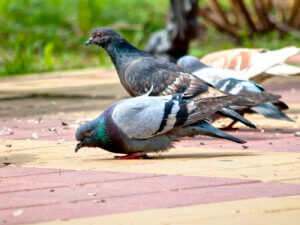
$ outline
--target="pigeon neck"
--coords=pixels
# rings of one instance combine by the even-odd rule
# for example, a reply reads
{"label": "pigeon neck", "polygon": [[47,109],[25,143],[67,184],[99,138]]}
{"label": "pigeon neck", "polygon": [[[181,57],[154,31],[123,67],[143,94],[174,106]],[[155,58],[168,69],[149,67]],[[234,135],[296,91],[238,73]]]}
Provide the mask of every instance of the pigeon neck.
{"label": "pigeon neck", "polygon": [[117,153],[122,153],[122,150],[124,147],[121,136],[120,135],[118,131],[118,129],[114,124],[110,115],[112,110],[113,110],[114,106],[110,106],[98,119],[98,130],[96,135],[97,137],[98,142],[98,146],[109,151]]}
{"label": "pigeon neck", "polygon": [[111,141],[107,133],[106,126],[106,122],[104,117],[100,117],[97,123],[98,123],[98,128],[96,136],[97,136],[97,140],[99,140],[100,147],[103,147],[104,149],[110,146],[111,142]]}
{"label": "pigeon neck", "polygon": [[148,53],[145,52],[138,49],[132,45],[124,39],[119,39],[117,40],[112,40],[108,45],[104,46],[104,48],[108,53],[111,59],[119,74],[120,75],[122,75],[125,69],[129,63],[136,59],[148,54]]}

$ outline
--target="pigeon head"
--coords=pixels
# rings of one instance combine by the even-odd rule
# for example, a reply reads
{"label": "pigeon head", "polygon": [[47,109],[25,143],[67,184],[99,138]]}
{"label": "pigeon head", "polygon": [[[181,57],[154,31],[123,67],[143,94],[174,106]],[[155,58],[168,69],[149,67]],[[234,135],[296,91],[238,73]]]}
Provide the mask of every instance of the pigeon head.
{"label": "pigeon head", "polygon": [[202,68],[207,67],[206,65],[201,62],[195,57],[187,55],[182,57],[177,61],[177,65],[178,65],[183,68],[186,72],[191,73],[192,73]]}
{"label": "pigeon head", "polygon": [[75,152],[77,152],[80,148],[85,147],[101,147],[103,141],[104,143],[107,138],[105,132],[105,124],[103,118],[99,117],[96,119],[88,122],[82,125],[77,129],[76,134],[76,140],[80,142],[76,145]]}
{"label": "pigeon head", "polygon": [[92,32],[92,36],[89,39],[89,40],[85,42],[85,45],[93,44],[97,45],[102,46],[102,47],[106,45],[114,39],[124,39],[118,33],[111,28],[105,27],[97,27],[99,28],[95,28]]}

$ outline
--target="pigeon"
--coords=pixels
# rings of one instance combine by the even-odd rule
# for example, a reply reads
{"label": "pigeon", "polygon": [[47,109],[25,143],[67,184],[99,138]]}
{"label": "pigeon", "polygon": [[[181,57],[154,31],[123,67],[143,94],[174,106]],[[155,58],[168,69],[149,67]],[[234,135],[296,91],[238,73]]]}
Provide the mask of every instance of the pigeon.
{"label": "pigeon", "polygon": [[[202,79],[211,85],[227,93],[234,95],[239,94],[242,90],[246,90],[250,92],[264,93],[265,91],[262,86],[253,81],[251,81],[245,76],[241,76],[239,72],[227,69],[215,68],[207,65],[199,61],[196,57],[190,56],[184,56],[178,60],[177,64],[181,66],[186,71]],[[261,114],[267,118],[283,120],[295,122],[285,114],[278,109],[274,104],[270,102],[266,102],[255,106],[250,107],[250,111]],[[283,102],[279,101],[275,104],[281,109],[288,109],[288,106]],[[234,123],[231,123],[228,127],[228,129],[232,127]],[[241,113],[247,109],[243,106],[243,110]]]}
{"label": "pigeon", "polygon": [[[198,134],[207,135],[204,131],[195,124],[203,123],[214,129],[211,125],[205,122],[205,118],[214,113],[222,108],[233,104],[238,105],[244,105],[244,99],[239,96],[225,96],[208,98],[188,99],[183,98],[183,94],[176,94],[164,96],[149,96],[150,92],[144,95],[122,100],[108,107],[99,117],[80,126],[76,132],[76,139],[80,142],[76,145],[75,152],[84,147],[99,147],[110,152],[117,153],[128,154],[119,158],[128,159],[147,158],[146,153],[164,151],[172,147],[174,142],[179,141],[181,137],[200,135]],[[240,143],[245,143],[245,142],[227,134],[227,139]]]}
{"label": "pigeon", "polygon": [[[167,95],[178,93],[183,93],[185,98],[200,97],[200,98],[222,96],[226,96],[226,94],[207,84],[207,83],[191,74],[187,73],[180,67],[175,64],[158,58],[144,51],[138,49],[132,45],[113,29],[106,27],[98,27],[92,31],[92,35],[90,39],[86,41],[85,45],[93,44],[98,45],[104,49],[109,55],[117,71],[122,85],[131,96],[139,96],[148,92],[153,85],[152,96]],[[233,118],[244,123],[249,126],[255,128],[254,124],[247,120],[237,113],[230,113],[234,110],[228,109],[225,113],[223,109],[220,109],[219,114],[224,115],[230,114],[231,118]],[[253,93],[247,93],[251,95],[244,94],[245,98],[252,98],[253,101],[261,102],[270,97],[260,93],[253,96]]]}
{"label": "pigeon", "polygon": [[201,58],[201,61],[206,64],[215,67],[227,69],[231,69],[237,71],[243,72],[243,76],[245,76],[249,79],[254,81],[260,83],[269,78],[275,76],[281,76],[300,75],[300,67],[295,66],[286,64],[285,61],[290,57],[300,53],[300,48],[292,46],[276,50],[271,51],[266,49],[254,49],[240,48],[221,51],[211,53]]}

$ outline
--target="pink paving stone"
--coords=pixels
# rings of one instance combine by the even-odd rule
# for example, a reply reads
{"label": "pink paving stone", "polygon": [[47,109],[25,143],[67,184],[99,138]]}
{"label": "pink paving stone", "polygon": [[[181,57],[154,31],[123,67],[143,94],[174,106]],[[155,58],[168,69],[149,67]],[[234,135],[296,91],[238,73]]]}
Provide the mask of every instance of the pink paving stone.
{"label": "pink paving stone", "polygon": [[60,187],[65,186],[65,184],[59,183],[44,182],[34,182],[26,181],[28,182],[18,181],[14,181],[12,177],[12,180],[9,181],[1,179],[0,186],[0,194],[3,193],[14,192],[21,191],[25,191],[38,189]]}
{"label": "pink paving stone", "polygon": [[58,173],[63,172],[67,172],[71,170],[67,170],[61,169],[60,170],[54,169],[49,169],[45,168],[41,170],[42,169],[37,168],[25,167],[14,167],[2,166],[4,167],[0,167],[0,178],[13,177],[33,175],[43,174]]}
{"label": "pink paving stone", "polygon": [[[17,182],[39,183],[42,185],[46,184],[50,185],[54,184],[63,186],[66,185],[81,185],[93,183],[98,183],[111,181],[126,180],[138,179],[147,177],[158,176],[154,174],[130,173],[105,172],[100,173],[97,171],[67,171],[59,172],[54,173],[43,175],[45,174],[39,174],[32,176],[17,177],[7,178],[2,179],[2,182]],[[41,167],[37,170],[43,170]]]}
{"label": "pink paving stone", "polygon": [[[91,199],[108,198],[129,195],[144,194],[148,193],[172,191],[189,188],[200,188],[221,186],[230,185],[236,185],[244,183],[248,183],[259,182],[259,181],[235,179],[225,179],[205,177],[175,176],[158,176],[131,180],[108,181],[110,182],[93,183],[82,186],[57,187],[34,190],[29,190],[25,192],[13,192],[0,194],[0,210],[12,208],[35,206],[36,203],[32,204],[27,203],[37,198],[41,201],[37,204],[43,205],[50,201],[53,201],[58,203],[64,201],[79,201]],[[3,196],[12,200],[10,204],[5,203],[2,199]],[[28,201],[13,201],[14,198],[21,199],[28,199]],[[101,173],[102,172],[98,172],[100,177]]]}
{"label": "pink paving stone", "polygon": [[[0,134],[3,133],[0,136],[0,139],[11,140],[36,139],[31,136],[35,133],[37,134],[38,140],[60,140],[64,139],[70,141],[75,141],[75,128],[70,126],[69,125],[73,125],[75,121],[55,119],[51,119],[43,118],[42,123],[38,123],[39,118],[31,117],[18,118],[4,117],[0,117]],[[13,134],[5,134],[8,128],[12,130]],[[62,126],[62,121],[67,122],[68,126]]]}
{"label": "pink paving stone", "polygon": [[295,103],[300,103],[299,94],[300,96],[300,82],[297,82],[293,83],[280,84],[263,85],[266,91],[274,93],[279,94],[283,97],[280,99],[288,104]]}
{"label": "pink paving stone", "polygon": [[[0,193],[19,192],[31,190],[36,190],[48,188],[53,188],[69,186],[76,185],[81,185],[93,183],[98,183],[111,181],[118,180],[132,180],[147,177],[151,177],[156,175],[150,174],[128,173],[102,172],[100,173],[96,171],[85,171],[63,170],[56,169],[30,168],[24,168],[24,176],[21,175],[22,168],[18,167],[7,167],[5,170],[11,174],[11,177],[4,177],[0,178]],[[13,171],[15,170],[18,176],[14,176]],[[29,172],[35,175],[28,175]]]}
{"label": "pink paving stone", "polygon": [[[52,198],[46,199],[42,197],[42,199],[37,196],[34,198],[15,197],[15,196],[6,195],[0,197],[0,214],[3,209],[14,209],[26,207],[39,206],[44,205],[57,204],[61,202],[59,201],[58,201],[55,199],[50,199]],[[1,221],[0,223],[1,225]]]}
{"label": "pink paving stone", "polygon": [[160,208],[164,208],[184,206],[217,202],[229,201],[263,197],[273,197],[291,195],[300,195],[300,185],[273,183],[248,183],[236,185],[186,189],[181,189],[174,191],[167,191],[155,193],[141,194],[118,197],[115,197],[103,199],[99,198],[97,202],[91,200],[79,201],[74,203],[66,202],[58,204],[39,206],[24,208],[24,215],[17,217],[13,217],[12,214],[15,209],[5,210],[1,210],[0,217],[2,221],[5,220],[7,224],[20,224],[63,219],[67,219],[83,217],[104,215],[116,213],[127,212]]}

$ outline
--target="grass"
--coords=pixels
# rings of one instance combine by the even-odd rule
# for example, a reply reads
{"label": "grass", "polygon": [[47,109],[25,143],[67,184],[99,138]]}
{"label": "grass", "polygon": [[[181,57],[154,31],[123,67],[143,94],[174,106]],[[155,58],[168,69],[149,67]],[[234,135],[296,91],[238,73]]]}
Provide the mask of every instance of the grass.
{"label": "grass", "polygon": [[[0,0],[0,76],[4,76],[37,72],[72,69],[101,66],[112,66],[110,60],[102,49],[93,47],[85,47],[83,44],[88,37],[91,29],[97,26],[110,26],[121,32],[130,42],[143,49],[150,34],[155,31],[164,27],[165,19],[169,2],[168,0],[113,0],[21,0]],[[225,35],[220,33],[210,26],[202,35],[201,41],[195,41],[190,49],[190,53],[197,56],[201,56],[216,50],[235,47],[231,41]],[[251,40],[245,37],[243,42],[243,46],[248,47],[264,47],[273,49],[289,45],[295,45],[297,41],[290,36],[282,37],[276,33],[272,33],[261,37],[255,37]]]}
{"label": "grass", "polygon": [[109,60],[99,48],[84,47],[83,43],[87,40],[91,29],[97,26],[111,26],[119,30],[127,39],[141,47],[150,33],[158,29],[164,25],[164,20],[162,19],[166,13],[168,1],[152,0],[131,0],[129,4],[127,0],[117,0],[115,1],[105,0],[23,0],[0,0],[0,74],[4,75],[19,74],[63,69],[78,68],[102,65],[107,65]]}

